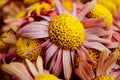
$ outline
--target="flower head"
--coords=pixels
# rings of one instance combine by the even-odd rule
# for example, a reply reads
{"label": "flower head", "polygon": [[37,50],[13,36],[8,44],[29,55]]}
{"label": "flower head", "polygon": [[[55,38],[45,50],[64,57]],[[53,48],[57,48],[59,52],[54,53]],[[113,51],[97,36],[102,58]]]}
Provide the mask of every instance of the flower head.
{"label": "flower head", "polygon": [[103,21],[107,23],[106,29],[107,27],[108,29],[111,25],[113,20],[112,15],[109,10],[105,7],[99,4],[97,4],[95,8],[88,13],[87,16],[90,18],[103,18],[105,20]]}
{"label": "flower head", "polygon": [[49,33],[51,41],[61,48],[68,50],[73,50],[80,46],[84,41],[85,37],[85,33],[83,25],[78,19],[71,15],[67,14],[61,14],[58,16],[56,16],[52,18],[50,22],[49,26],[48,30],[49,28]]}
{"label": "flower head", "polygon": [[7,48],[4,42],[0,40],[0,53],[5,53],[7,50]]}
{"label": "flower head", "polygon": [[[92,61],[90,57],[87,48],[91,48],[96,50],[101,51],[105,50],[110,51],[104,44],[105,43],[110,43],[112,42],[107,39],[101,38],[109,35],[107,34],[112,32],[111,31],[107,31],[101,26],[105,25],[102,18],[94,18],[90,19],[85,16],[94,8],[96,4],[96,0],[94,0],[88,3],[81,9],[79,9],[80,11],[81,12],[77,13],[77,8],[78,8],[76,4],[73,4],[72,12],[71,13],[66,10],[65,9],[60,1],[56,0],[55,0],[56,6],[54,11],[54,9],[52,10],[55,14],[54,16],[50,16],[40,15],[43,19],[39,20],[41,21],[36,21],[28,24],[18,29],[17,33],[20,37],[24,37],[30,39],[40,39],[45,38],[45,41],[41,44],[36,47],[39,48],[43,48],[45,51],[44,58],[44,62],[45,64],[51,72],[58,76],[59,76],[63,68],[64,76],[66,77],[64,78],[69,80],[71,77],[72,71],[72,67],[74,67],[74,59],[75,55],[80,54],[78,55],[84,54],[86,59],[92,63],[94,62]],[[28,54],[36,49],[36,48],[32,49],[30,50],[32,51],[28,51],[23,54]]]}
{"label": "flower head", "polygon": [[117,58],[119,54],[119,52],[117,48],[112,54],[111,53],[109,57],[109,53],[105,51],[104,50],[101,54],[100,52],[100,55],[97,67],[96,68],[93,72],[93,70],[88,62],[87,63],[84,57],[82,60],[83,61],[79,63],[79,67],[75,70],[77,75],[82,79],[85,80],[89,80],[87,79],[94,80],[102,80],[100,79],[105,80],[119,80],[120,78],[117,76],[120,76],[119,71],[120,73],[120,70],[115,69],[116,65],[115,63],[116,63]]}
{"label": "flower head", "polygon": [[24,38],[19,38],[16,44],[17,48],[17,53],[20,57],[27,58],[31,60],[36,60],[38,56],[42,54],[42,52],[41,48],[36,49],[29,54],[23,56],[24,53],[29,50],[36,47],[41,44],[40,40],[37,40],[36,38],[36,40]]}
{"label": "flower head", "polygon": [[[31,60],[25,59],[26,62],[25,65],[19,62],[12,62],[8,64],[3,64],[2,66],[2,70],[11,75],[16,77],[16,79],[25,80],[59,80],[57,77],[51,74],[49,74],[49,72],[47,70],[43,69],[43,62],[41,57],[39,56],[38,56],[36,61],[36,65],[33,65],[35,64],[30,61]],[[27,64],[28,67],[26,67]]]}

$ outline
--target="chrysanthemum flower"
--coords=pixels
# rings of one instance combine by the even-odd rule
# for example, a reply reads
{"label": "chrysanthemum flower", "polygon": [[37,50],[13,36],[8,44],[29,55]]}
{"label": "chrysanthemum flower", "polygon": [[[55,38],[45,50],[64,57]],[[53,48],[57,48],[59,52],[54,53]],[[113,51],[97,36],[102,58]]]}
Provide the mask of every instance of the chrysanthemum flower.
{"label": "chrysanthemum flower", "polygon": [[24,58],[28,58],[30,60],[36,60],[39,55],[42,55],[42,51],[41,48],[37,48],[37,49],[24,56],[23,57],[23,53],[24,53],[29,50],[38,46],[41,44],[41,41],[37,39],[33,39],[23,38],[19,38],[16,44],[17,49],[17,53],[20,57]]}
{"label": "chrysanthemum flower", "polygon": [[[46,66],[48,63],[50,64],[49,70],[53,73],[58,76],[61,72],[63,67],[63,69],[65,77],[65,79],[70,79],[72,72],[72,67],[74,67],[74,58],[75,54],[80,54],[81,56],[81,52],[84,52],[86,56],[87,60],[91,61],[90,56],[89,58],[88,52],[86,48],[90,48],[95,49],[99,51],[101,51],[105,50],[110,51],[103,43],[109,43],[113,44],[108,40],[100,37],[105,36],[112,32],[111,31],[107,31],[102,28],[104,22],[103,21],[102,23],[103,19],[93,19],[95,18],[90,19],[86,19],[86,17],[85,17],[88,12],[95,7],[96,3],[96,0],[92,0],[94,1],[88,3],[81,9],[79,15],[77,12],[77,8],[76,4],[73,4],[73,6],[72,13],[67,12],[62,5],[58,0],[56,0],[56,4],[57,12],[56,16],[52,17],[50,16],[46,16],[40,15],[41,17],[45,19],[46,20],[42,20],[39,22],[33,22],[21,28],[17,31],[17,35],[23,37],[34,39],[42,38],[46,38],[47,40],[36,48],[43,47],[45,48],[45,59],[44,61]],[[28,54],[31,50],[29,51],[28,49],[28,51],[24,53],[24,55]],[[32,51],[34,50],[33,48]]]}
{"label": "chrysanthemum flower", "polygon": [[108,28],[112,25],[113,19],[112,15],[108,9],[100,4],[98,4],[94,7],[96,8],[94,8],[86,15],[90,18],[103,18],[105,20],[103,21],[107,23],[106,29],[107,28]]}
{"label": "chrysanthemum flower", "polygon": [[36,64],[32,63],[30,60],[26,59],[25,58],[26,64],[23,64],[19,62],[12,62],[8,64],[4,64],[1,66],[3,71],[4,71],[9,74],[15,77],[15,80],[17,79],[18,80],[59,80],[57,77],[52,74],[49,74],[49,72],[47,70],[43,69],[43,62],[41,57],[39,55],[36,61]]}
{"label": "chrysanthemum flower", "polygon": [[106,7],[112,14],[116,13],[117,9],[116,5],[114,4],[112,0],[103,0],[105,1],[101,0],[98,0],[98,3]]}
{"label": "chrysanthemum flower", "polygon": [[99,61],[97,66],[95,72],[94,71],[92,68],[86,61],[83,57],[81,58],[79,59],[81,59],[78,65],[80,67],[76,68],[76,69],[75,71],[78,76],[83,80],[119,80],[120,78],[120,69],[117,68],[116,70],[116,66],[118,65],[115,64],[119,54],[119,50],[117,48],[112,54],[111,53],[109,57],[109,53],[105,51],[104,51],[101,53],[100,54]]}

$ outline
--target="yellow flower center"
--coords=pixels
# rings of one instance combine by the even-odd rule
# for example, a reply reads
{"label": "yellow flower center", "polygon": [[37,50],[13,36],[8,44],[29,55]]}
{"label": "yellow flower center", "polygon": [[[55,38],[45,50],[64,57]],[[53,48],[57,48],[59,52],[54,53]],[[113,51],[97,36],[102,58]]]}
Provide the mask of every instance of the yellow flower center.
{"label": "yellow flower center", "polygon": [[33,80],[59,80],[57,77],[51,74],[42,74],[44,75],[39,75],[35,76],[35,79]]}
{"label": "yellow flower center", "polygon": [[44,13],[46,10],[46,12],[50,10],[51,8],[50,4],[43,2],[40,4],[41,3],[36,3],[32,6],[28,12],[28,16],[29,16],[33,13],[32,12],[36,11],[34,12],[38,15],[42,14],[41,13],[41,10],[44,9]]}
{"label": "yellow flower center", "polygon": [[38,56],[42,54],[42,52],[41,48],[38,48],[28,54],[24,56],[22,56],[26,51],[31,50],[31,49],[36,47],[41,44],[40,40],[37,40],[36,38],[36,40],[24,38],[19,38],[16,44],[17,48],[17,53],[20,57],[24,58],[28,58],[30,60],[36,60]]}
{"label": "yellow flower center", "polygon": [[116,79],[111,76],[100,76],[102,77],[97,77],[93,80],[114,80]]}
{"label": "yellow flower center", "polygon": [[5,53],[7,51],[7,47],[6,47],[5,43],[0,40],[0,53]]}
{"label": "yellow flower center", "polygon": [[100,52],[96,50],[92,49],[87,49],[89,52],[89,56],[90,54],[91,59],[97,62],[98,62],[100,56]]}
{"label": "yellow flower center", "polygon": [[61,14],[61,15],[53,17],[51,21],[50,20],[49,29],[49,35],[52,42],[56,44],[56,45],[65,49],[68,50],[70,49],[73,50],[80,46],[81,44],[82,46],[83,40],[84,42],[85,34],[83,24],[75,17],[69,14]]}
{"label": "yellow flower center", "polygon": [[96,7],[91,10],[87,15],[87,17],[92,18],[103,18],[105,20],[103,21],[107,23],[106,28],[109,28],[112,23],[113,19],[112,15],[109,10],[105,7],[99,4],[97,4]]}
{"label": "yellow flower center", "polygon": [[99,3],[107,8],[111,13],[115,13],[117,11],[117,7],[116,7],[115,3],[114,3],[110,0],[99,0]]}

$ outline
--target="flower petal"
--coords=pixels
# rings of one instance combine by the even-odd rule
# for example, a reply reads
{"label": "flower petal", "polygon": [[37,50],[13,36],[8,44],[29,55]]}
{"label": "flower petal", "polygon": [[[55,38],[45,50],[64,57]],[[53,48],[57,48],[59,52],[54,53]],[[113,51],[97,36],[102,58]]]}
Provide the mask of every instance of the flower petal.
{"label": "flower petal", "polygon": [[63,50],[63,65],[64,75],[66,80],[70,80],[70,79],[72,72],[72,67],[71,62],[70,51],[68,50]]}
{"label": "flower petal", "polygon": [[38,72],[34,65],[31,61],[26,58],[25,60],[30,70],[31,74],[35,77],[38,73]]}

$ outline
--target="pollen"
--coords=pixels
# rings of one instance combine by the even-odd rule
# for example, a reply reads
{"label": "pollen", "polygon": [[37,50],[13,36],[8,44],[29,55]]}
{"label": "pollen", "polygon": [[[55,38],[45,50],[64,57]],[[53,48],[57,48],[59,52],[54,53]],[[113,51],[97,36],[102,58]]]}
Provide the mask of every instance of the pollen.
{"label": "pollen", "polygon": [[57,77],[52,74],[42,74],[44,75],[39,75],[35,76],[35,80],[59,80]]}
{"label": "pollen", "polygon": [[0,53],[5,53],[7,50],[7,48],[4,42],[0,40]]}
{"label": "pollen", "polygon": [[17,48],[17,53],[20,57],[24,58],[28,58],[30,60],[36,60],[39,55],[42,55],[42,49],[40,48],[38,48],[28,54],[24,56],[23,55],[26,51],[31,50],[31,49],[36,47],[41,44],[41,41],[37,39],[33,40],[35,39],[22,38],[19,38],[16,44]]}
{"label": "pollen", "polygon": [[97,77],[93,80],[114,80],[116,79],[111,76],[100,76],[102,77]]}
{"label": "pollen", "polygon": [[89,53],[91,59],[94,61],[98,62],[100,56],[100,52],[96,50],[92,49],[87,49]]}
{"label": "pollen", "polygon": [[115,3],[110,0],[106,0],[102,1],[104,0],[99,0],[99,3],[104,6],[113,14],[117,11],[117,7],[116,7]]}
{"label": "pollen", "polygon": [[97,4],[96,7],[91,10],[87,15],[88,18],[103,18],[105,20],[103,21],[107,23],[108,24],[104,27],[109,28],[110,27],[113,21],[113,19],[112,15],[109,10],[105,7],[99,4]]}
{"label": "pollen", "polygon": [[51,19],[48,30],[49,30],[49,34],[51,41],[59,47],[67,50],[72,50],[76,49],[76,48],[81,46],[84,41],[85,37],[85,33],[83,24],[75,17],[69,14],[61,14],[58,16],[56,16]]}

